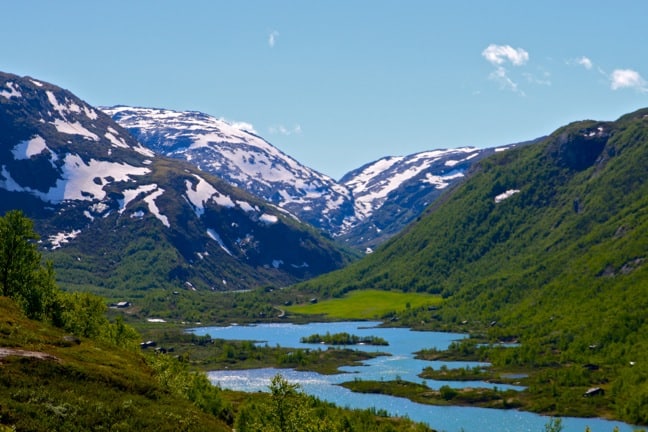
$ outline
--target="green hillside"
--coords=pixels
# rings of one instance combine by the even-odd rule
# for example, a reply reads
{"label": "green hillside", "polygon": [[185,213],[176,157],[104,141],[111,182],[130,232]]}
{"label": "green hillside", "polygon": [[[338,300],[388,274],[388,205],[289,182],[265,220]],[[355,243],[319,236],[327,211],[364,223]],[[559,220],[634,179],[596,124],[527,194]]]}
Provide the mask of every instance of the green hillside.
{"label": "green hillside", "polygon": [[10,299],[0,296],[0,408],[0,424],[14,427],[18,430],[42,431],[129,430],[149,430],[168,431],[189,430],[222,431],[229,430],[225,422],[203,411],[189,401],[176,395],[161,384],[153,369],[147,366],[139,352],[120,348],[88,339],[71,337],[61,330],[39,322],[27,319]]}
{"label": "green hillside", "polygon": [[[370,256],[343,269],[298,285],[302,290],[319,292],[323,296],[338,296],[355,289],[393,289],[441,294],[446,300],[439,309],[414,308],[399,315],[401,323],[421,328],[462,328],[487,333],[492,340],[519,340],[522,346],[492,354],[490,359],[498,365],[537,367],[538,386],[529,390],[539,396],[552,383],[553,393],[531,408],[547,412],[565,412],[575,396],[582,399],[582,388],[601,386],[607,391],[597,411],[637,423],[648,424],[648,364],[643,360],[648,349],[648,270],[645,265],[648,252],[648,110],[641,110],[611,122],[582,121],[563,127],[538,144],[502,152],[480,162],[464,184],[435,203],[417,223]],[[584,365],[597,370],[594,375]]]}

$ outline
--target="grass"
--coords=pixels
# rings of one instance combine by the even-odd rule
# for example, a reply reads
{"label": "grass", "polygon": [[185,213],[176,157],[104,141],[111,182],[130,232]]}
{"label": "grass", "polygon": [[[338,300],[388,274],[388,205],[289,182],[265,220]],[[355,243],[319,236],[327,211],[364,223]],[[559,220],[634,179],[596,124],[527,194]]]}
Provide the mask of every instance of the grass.
{"label": "grass", "polygon": [[349,292],[343,297],[310,304],[289,306],[285,308],[290,314],[325,315],[329,318],[336,319],[378,319],[389,315],[393,313],[403,311],[409,308],[415,308],[439,305],[442,301],[441,297],[429,294],[409,293],[375,290],[363,290]]}
{"label": "grass", "polygon": [[[0,431],[8,429],[36,431],[138,430],[173,431],[184,430],[225,431],[231,429],[223,421],[202,411],[186,399],[174,395],[162,386],[139,352],[125,350],[84,338],[71,338],[63,331],[46,324],[27,319],[12,301],[0,296],[0,345],[12,354],[0,358]],[[41,358],[19,355],[21,351],[41,353]]]}

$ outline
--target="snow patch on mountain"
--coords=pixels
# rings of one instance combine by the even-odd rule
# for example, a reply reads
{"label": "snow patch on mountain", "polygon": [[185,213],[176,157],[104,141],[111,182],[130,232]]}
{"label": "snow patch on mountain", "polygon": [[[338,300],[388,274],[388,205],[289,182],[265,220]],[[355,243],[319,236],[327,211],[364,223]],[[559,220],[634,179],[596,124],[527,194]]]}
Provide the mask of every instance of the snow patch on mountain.
{"label": "snow patch on mountain", "polygon": [[167,217],[161,213],[155,202],[156,199],[164,193],[164,189],[159,188],[145,197],[143,201],[147,203],[149,210],[157,219],[161,221],[163,225],[169,228],[171,227]]}
{"label": "snow patch on mountain", "polygon": [[245,201],[241,201],[239,199],[236,203],[243,211],[248,213],[252,212],[259,211],[258,207],[254,207],[249,203]]}
{"label": "snow patch on mountain", "polygon": [[[56,186],[41,197],[45,200],[54,203],[58,203],[64,200],[88,200],[105,198],[106,193],[103,188],[105,183],[112,181],[130,181],[132,176],[139,176],[150,173],[150,169],[132,166],[125,163],[120,163],[105,161],[100,161],[92,159],[87,163],[77,154],[68,154],[65,159],[62,177],[57,182]],[[99,184],[95,182],[97,178],[101,180]]]}
{"label": "snow patch on mountain", "polygon": [[141,194],[146,194],[153,191],[157,189],[157,184],[150,184],[146,185],[141,185],[134,189],[126,189],[122,191],[123,196],[124,194],[124,199],[119,201],[120,206],[119,213],[121,214],[125,211],[128,204],[138,197]]}
{"label": "snow patch on mountain", "polygon": [[75,135],[80,135],[88,139],[95,141],[99,141],[99,137],[81,125],[81,123],[77,121],[73,123],[65,120],[60,119],[56,119],[50,123],[54,125],[58,132],[66,134]]}
{"label": "snow patch on mountain", "polygon": [[499,203],[509,198],[515,194],[520,192],[520,190],[514,189],[510,189],[500,194],[496,196],[495,195],[494,201],[495,203]]}
{"label": "snow patch on mountain", "polygon": [[19,184],[13,179],[6,166],[2,166],[1,174],[4,180],[0,179],[0,186],[10,191],[19,192],[27,192],[45,201],[56,204],[60,203],[65,200],[91,200],[96,199],[101,200],[105,198],[106,193],[103,189],[104,185],[112,181],[130,181],[132,176],[144,175],[151,171],[147,168],[141,168],[122,163],[99,161],[92,159],[87,163],[77,154],[68,154],[65,158],[61,175],[54,186],[46,192],[39,191]]}
{"label": "snow patch on mountain", "polygon": [[231,198],[230,196],[222,194],[218,192],[216,192],[213,196],[212,198],[214,202],[220,206],[230,208],[235,207],[236,204],[234,202]]}
{"label": "snow patch on mountain", "polygon": [[271,225],[276,223],[278,222],[278,218],[277,216],[264,213],[259,217],[259,221],[267,225]]}
{"label": "snow patch on mountain", "polygon": [[72,239],[76,238],[81,232],[81,230],[74,230],[70,232],[60,232],[54,235],[47,237],[51,245],[51,250],[55,250],[59,248],[64,244],[69,242]]}
{"label": "snow patch on mountain", "polygon": [[199,181],[196,185],[189,180],[185,180],[186,192],[189,201],[192,205],[197,216],[199,217],[204,214],[204,206],[207,201],[218,192],[214,187],[198,175],[193,176]]}
{"label": "snow patch on mountain", "polygon": [[213,240],[217,242],[223,251],[224,250],[228,255],[233,256],[232,254],[226,246],[223,241],[219,234],[214,230],[210,228],[207,231],[207,235]]}
{"label": "snow patch on mountain", "polygon": [[23,141],[16,145],[12,150],[15,160],[24,160],[39,155],[45,151],[48,151],[53,161],[57,160],[56,154],[49,149],[44,139],[40,135],[36,135],[29,140]]}
{"label": "snow patch on mountain", "polygon": [[118,132],[113,129],[114,128],[109,127],[107,132],[103,135],[113,144],[113,146],[121,148],[129,148],[128,144],[126,143],[124,139],[118,136]]}
{"label": "snow patch on mountain", "polygon": [[450,185],[450,181],[463,177],[465,175],[461,172],[453,171],[445,175],[438,176],[431,173],[426,173],[425,178],[421,180],[421,182],[429,184],[433,186],[437,189],[443,189]]}
{"label": "snow patch on mountain", "polygon": [[9,90],[1,90],[0,93],[0,97],[3,97],[7,99],[14,97],[19,98],[17,97],[22,97],[22,94],[18,85],[12,82],[8,82],[7,81],[6,86]]}
{"label": "snow patch on mountain", "polygon": [[96,120],[98,116],[97,112],[93,109],[85,105],[85,104],[81,106],[66,98],[64,99],[64,103],[60,103],[56,97],[53,92],[49,90],[45,92],[47,96],[48,100],[56,112],[57,111],[64,120],[67,114],[75,114],[84,113],[88,119],[92,120]]}
{"label": "snow patch on mountain", "polygon": [[28,187],[24,187],[17,183],[12,177],[6,165],[2,165],[0,172],[0,187],[8,191],[13,192],[29,192],[27,193],[37,194],[38,192]]}

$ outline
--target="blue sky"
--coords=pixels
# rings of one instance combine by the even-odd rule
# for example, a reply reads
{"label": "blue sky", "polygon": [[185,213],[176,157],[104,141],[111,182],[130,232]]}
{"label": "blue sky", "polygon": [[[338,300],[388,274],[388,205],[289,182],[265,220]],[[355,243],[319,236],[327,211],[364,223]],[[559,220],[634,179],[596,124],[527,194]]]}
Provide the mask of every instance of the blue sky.
{"label": "blue sky", "polygon": [[455,1],[415,0],[239,1],[48,1],[20,0],[0,4],[0,70],[48,81],[70,90],[93,105],[129,105],[200,111],[235,122],[246,123],[270,142],[303,163],[334,178],[385,155],[405,155],[425,150],[465,146],[488,147],[537,138],[569,122],[584,119],[610,120],[648,105],[648,55],[644,45],[648,39],[648,2],[643,0]]}

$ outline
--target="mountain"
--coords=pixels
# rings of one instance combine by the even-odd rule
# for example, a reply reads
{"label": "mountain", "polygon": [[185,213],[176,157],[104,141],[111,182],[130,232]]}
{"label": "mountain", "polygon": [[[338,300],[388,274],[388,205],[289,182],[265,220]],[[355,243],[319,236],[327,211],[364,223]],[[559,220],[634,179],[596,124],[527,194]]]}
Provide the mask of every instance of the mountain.
{"label": "mountain", "polygon": [[464,148],[423,152],[407,156],[381,158],[347,174],[338,182],[301,164],[243,126],[235,125],[200,112],[118,106],[101,109],[128,130],[143,144],[157,153],[174,158],[182,159],[296,215],[302,220],[355,248],[372,249],[399,231],[418,216],[422,210],[441,194],[445,188],[461,181],[471,164],[499,149]]}
{"label": "mountain", "polygon": [[60,281],[67,287],[98,287],[131,291],[161,287],[222,290],[243,289],[266,284],[287,284],[338,268],[348,261],[345,253],[292,215],[184,162],[159,156],[139,143],[110,117],[59,87],[30,78],[0,73],[0,213],[17,207],[33,220],[43,239],[41,244],[55,264]]}
{"label": "mountain", "polygon": [[613,122],[583,121],[564,126],[540,142],[492,155],[475,164],[468,179],[427,209],[422,219],[363,259],[343,269],[300,284],[301,289],[338,296],[352,289],[380,288],[441,294],[445,300],[438,310],[409,310],[398,317],[402,324],[423,328],[467,329],[489,335],[492,340],[519,341],[520,347],[497,351],[490,360],[507,368],[526,367],[532,374],[531,391],[542,399],[534,409],[564,413],[590,387],[602,386],[607,395],[595,404],[631,423],[648,424],[648,363],[637,361],[648,353],[648,265],[648,108],[624,116]]}
{"label": "mountain", "polygon": [[302,165],[257,135],[220,119],[198,112],[180,112],[171,110],[118,106],[102,109],[122,126],[127,129],[142,143],[159,154],[188,161],[202,170],[211,173],[264,200],[271,202],[296,215],[302,220],[332,234],[353,211],[351,196],[348,190],[330,178]]}
{"label": "mountain", "polygon": [[483,158],[495,152],[503,151],[513,146],[486,149],[470,147],[452,149],[444,149],[422,152],[406,156],[386,157],[367,164],[346,174],[339,182],[351,191],[354,201],[354,221],[341,229],[338,234],[342,240],[350,244],[371,250],[402,230],[407,225],[420,216],[424,209],[437,199],[449,188],[462,182],[473,164]]}

